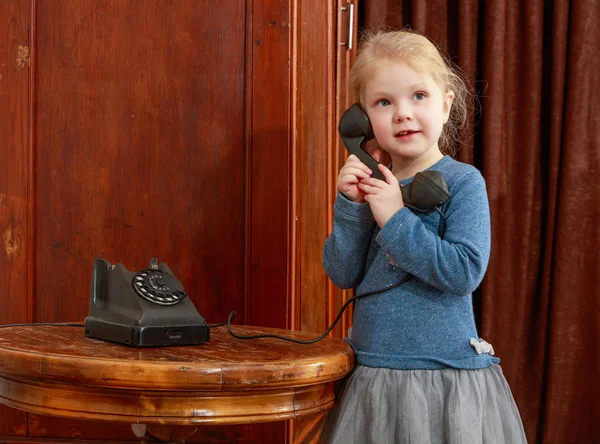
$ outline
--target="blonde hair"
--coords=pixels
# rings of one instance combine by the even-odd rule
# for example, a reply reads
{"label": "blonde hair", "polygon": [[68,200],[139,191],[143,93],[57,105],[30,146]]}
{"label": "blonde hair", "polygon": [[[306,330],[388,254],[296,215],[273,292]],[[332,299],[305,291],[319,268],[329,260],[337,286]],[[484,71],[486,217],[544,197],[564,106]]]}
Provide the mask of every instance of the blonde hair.
{"label": "blonde hair", "polygon": [[447,154],[454,154],[462,139],[462,134],[467,124],[471,94],[469,87],[463,79],[460,69],[449,61],[429,39],[411,30],[377,30],[367,32],[363,35],[356,62],[352,67],[349,76],[349,88],[356,101],[360,103],[365,81],[377,67],[377,63],[386,60],[396,60],[406,64],[419,73],[427,74],[431,77],[444,93],[450,91],[454,92],[454,97],[448,121],[444,126],[439,142],[440,150]]}

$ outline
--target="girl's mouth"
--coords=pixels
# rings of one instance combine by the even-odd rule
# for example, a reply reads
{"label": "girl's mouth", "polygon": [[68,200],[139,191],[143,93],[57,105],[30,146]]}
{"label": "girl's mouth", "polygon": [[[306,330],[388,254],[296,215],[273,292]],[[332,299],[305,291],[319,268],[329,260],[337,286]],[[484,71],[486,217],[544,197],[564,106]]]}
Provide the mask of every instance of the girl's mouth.
{"label": "girl's mouth", "polygon": [[402,138],[411,136],[415,134],[419,133],[419,131],[407,130],[403,131],[401,131],[395,134],[395,137],[398,138]]}

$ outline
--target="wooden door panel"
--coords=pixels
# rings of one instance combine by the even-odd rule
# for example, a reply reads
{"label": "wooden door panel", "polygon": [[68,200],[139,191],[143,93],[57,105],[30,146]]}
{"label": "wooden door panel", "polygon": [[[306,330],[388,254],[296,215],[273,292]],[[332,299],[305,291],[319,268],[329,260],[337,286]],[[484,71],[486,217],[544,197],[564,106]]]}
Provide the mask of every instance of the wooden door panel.
{"label": "wooden door panel", "polygon": [[[336,100],[332,106],[335,110],[335,118],[336,126],[345,111],[355,100],[350,94],[348,80],[350,69],[356,58],[358,43],[358,27],[361,2],[357,0],[347,2],[343,0],[337,0],[338,25],[336,29],[338,41],[347,43],[343,45],[338,45],[335,58],[336,68]],[[328,235],[333,226],[333,213],[332,209],[337,193],[337,176],[349,154],[337,133],[330,147],[330,175],[329,188],[330,192],[327,212],[328,216]],[[334,319],[345,302],[354,295],[354,290],[343,290],[337,287],[328,278],[329,320]],[[350,304],[333,332],[334,336],[342,338],[347,335],[348,328],[352,326],[352,316],[354,304]],[[354,8],[351,14],[351,4]]]}
{"label": "wooden door panel", "polygon": [[243,316],[244,298],[244,191],[244,61],[245,27],[244,4],[238,0],[221,1],[218,7],[191,0],[153,2],[150,9],[137,2],[43,0],[36,2],[36,32],[35,183],[36,321],[83,320],[88,311],[92,260],[99,256],[136,270],[147,266],[151,256],[168,263],[184,285],[200,312],[209,320],[223,320],[228,308],[213,302],[223,298]]}
{"label": "wooden door panel", "polygon": [[[28,124],[30,105],[29,87],[30,79],[30,41],[28,28],[30,15],[30,0],[6,0],[0,4],[0,261],[0,325],[11,322],[26,322],[28,318],[28,274],[29,248],[28,242],[29,206],[28,202],[30,137]],[[0,405],[0,436],[26,436],[26,413]],[[14,294],[16,298],[7,299]]]}
{"label": "wooden door panel", "polygon": [[[336,288],[326,275],[322,266],[322,251],[324,243],[332,228],[333,222],[333,206],[337,193],[337,176],[347,156],[347,152],[340,139],[337,128],[339,120],[353,99],[348,96],[347,76],[356,55],[357,41],[358,10],[359,6],[357,1],[338,0],[325,3],[314,0],[301,0],[296,21],[298,30],[297,75],[296,83],[299,93],[295,104],[294,171],[296,179],[291,185],[294,189],[293,221],[296,225],[293,248],[296,273],[296,279],[293,283],[293,325],[305,331],[323,332],[333,321],[352,292]],[[342,338],[351,324],[352,307],[350,305],[330,334]],[[352,46],[349,39],[351,33]]]}
{"label": "wooden door panel", "polygon": [[290,46],[289,5],[279,0],[254,2],[252,12],[252,39],[249,43],[249,52],[252,63],[252,91],[263,91],[263,94],[253,94],[250,115],[252,131],[252,145],[248,162],[253,173],[249,186],[251,195],[249,219],[249,234],[251,241],[249,245],[249,292],[251,296],[249,322],[254,325],[282,328],[288,327],[287,310],[288,275],[289,265],[288,251],[290,164]]}
{"label": "wooden door panel", "polygon": [[337,135],[331,103],[335,100],[334,79],[334,59],[332,55],[335,51],[337,44],[331,17],[335,12],[335,4],[316,0],[303,0],[297,16],[298,40],[297,83],[300,90],[312,93],[299,94],[295,109],[297,135],[294,149],[296,180],[293,185],[296,189],[295,220],[299,234],[295,239],[296,259],[298,272],[294,290],[298,296],[295,306],[294,326],[301,330],[322,333],[327,328],[327,282],[322,265],[322,249],[327,233],[328,171],[329,146]]}

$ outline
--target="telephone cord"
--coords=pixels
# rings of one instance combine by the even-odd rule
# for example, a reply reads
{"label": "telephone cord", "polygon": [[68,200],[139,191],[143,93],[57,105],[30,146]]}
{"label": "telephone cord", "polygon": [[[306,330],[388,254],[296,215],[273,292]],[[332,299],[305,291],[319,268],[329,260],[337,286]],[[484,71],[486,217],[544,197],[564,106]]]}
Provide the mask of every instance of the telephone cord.
{"label": "telephone cord", "polygon": [[[248,339],[271,338],[275,338],[301,344],[310,344],[318,342],[328,335],[335,326],[350,303],[362,298],[391,290],[407,282],[412,279],[412,275],[408,275],[401,280],[393,284],[383,288],[367,292],[353,297],[347,300],[342,307],[334,320],[327,330],[319,336],[311,340],[301,340],[274,334],[246,335],[241,335],[233,332],[231,328],[231,322],[236,316],[237,312],[234,310],[230,313],[227,321],[220,324],[216,324],[217,328],[219,326],[227,325],[228,330],[231,335],[238,339]],[[445,215],[438,206],[434,208],[441,216],[439,231],[440,238],[443,239],[446,231],[446,219]]]}
{"label": "telephone cord", "polygon": [[241,335],[234,332],[231,328],[231,322],[236,316],[237,312],[234,310],[230,313],[226,323],[230,334],[238,339],[248,339],[271,338],[279,339],[301,344],[313,344],[325,338],[335,326],[350,303],[362,298],[387,291],[397,287],[409,281],[413,277],[409,275],[397,282],[387,287],[354,296],[346,301],[340,310],[332,323],[326,331],[316,338],[309,340],[301,340],[279,335],[271,334],[247,335]]}

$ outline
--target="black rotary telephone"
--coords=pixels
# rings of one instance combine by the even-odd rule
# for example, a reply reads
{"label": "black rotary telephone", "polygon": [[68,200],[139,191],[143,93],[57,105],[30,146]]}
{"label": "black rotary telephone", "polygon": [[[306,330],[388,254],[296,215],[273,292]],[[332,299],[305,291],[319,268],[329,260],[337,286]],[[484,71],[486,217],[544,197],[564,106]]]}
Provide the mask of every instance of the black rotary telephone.
{"label": "black rotary telephone", "polygon": [[183,345],[200,344],[209,341],[209,326],[198,312],[180,283],[166,263],[159,264],[156,258],[151,259],[149,268],[136,272],[130,272],[120,263],[113,265],[105,259],[95,258],[93,266],[89,314],[84,323],[85,336],[137,347]]}
{"label": "black rotary telephone", "polygon": [[[368,116],[358,104],[354,104],[345,111],[340,120],[338,128],[341,138],[349,153],[356,155],[359,159],[373,171],[372,177],[382,180],[386,180],[378,167],[378,162],[362,148],[366,142],[374,138],[374,134]],[[422,212],[427,212],[439,207],[451,197],[445,180],[441,172],[433,170],[427,170],[416,174],[412,182],[401,188],[404,204],[411,209]]]}

